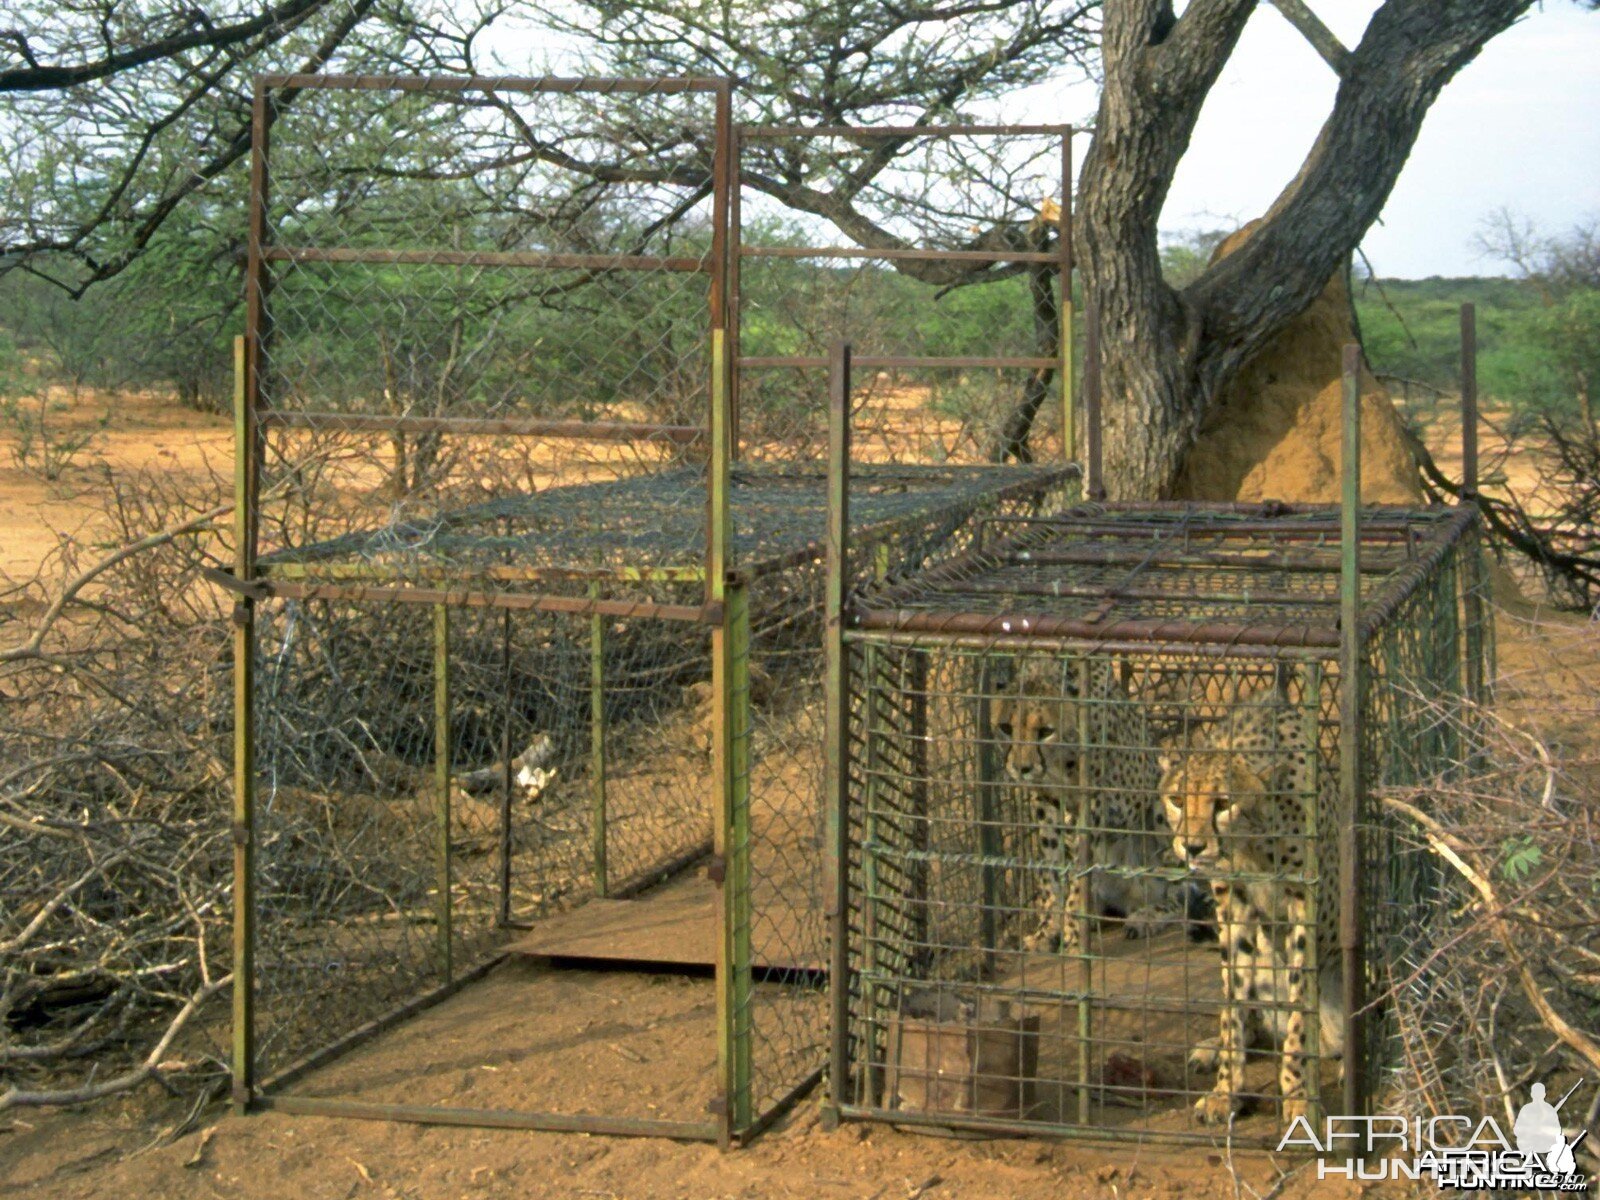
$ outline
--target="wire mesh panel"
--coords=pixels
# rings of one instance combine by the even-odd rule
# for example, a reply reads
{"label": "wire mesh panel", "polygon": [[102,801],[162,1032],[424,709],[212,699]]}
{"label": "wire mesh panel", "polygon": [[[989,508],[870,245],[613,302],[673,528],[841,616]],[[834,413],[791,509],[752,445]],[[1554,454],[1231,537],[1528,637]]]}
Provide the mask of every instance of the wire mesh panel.
{"label": "wire mesh panel", "polygon": [[[735,408],[741,455],[750,460],[816,459],[826,444],[826,414],[814,399],[825,391],[826,353],[836,337],[850,337],[858,366],[857,448],[862,462],[974,462],[1074,458],[1062,427],[1072,406],[1071,127],[950,125],[911,128],[745,127],[738,131],[739,188],[730,284],[737,298]],[[803,171],[812,197],[804,215],[773,206],[765,181],[792,178]]]}
{"label": "wire mesh panel", "polygon": [[[453,1027],[487,1018],[450,994],[504,962],[485,985],[516,996],[496,1035],[537,1046],[566,1028],[565,987],[506,960],[509,931],[649,888],[709,851],[723,813],[711,802],[726,736],[694,700],[712,679],[729,529],[711,518],[727,491],[724,334],[729,92],[721,82],[300,77],[262,80],[256,96],[247,340],[238,410],[240,528],[238,665],[239,921],[234,952],[246,985],[235,998],[236,1096],[303,1109],[431,1120],[490,1112],[496,1122],[711,1138],[727,1135],[705,1103],[719,1088],[718,1024],[704,1016],[704,1080],[653,1089],[644,1081],[564,1094],[558,1081],[577,1066],[559,1051],[531,1061],[506,1044],[511,1084],[445,1084],[453,1060],[474,1074],[485,1052]],[[394,1050],[363,1044],[399,1019],[421,1014]]]}
{"label": "wire mesh panel", "polygon": [[[1125,505],[1077,507],[1053,520],[989,521],[982,546],[941,565],[859,592],[845,613],[840,856],[847,901],[835,924],[848,962],[835,1099],[846,1114],[923,1124],[1275,1145],[1289,1119],[1373,1104],[1394,1049],[1384,996],[1429,957],[1442,891],[1424,857],[1402,845],[1376,791],[1448,776],[1463,760],[1458,709],[1481,650],[1462,634],[1473,605],[1471,512],[1374,510],[1364,515],[1361,562],[1367,671],[1357,726],[1340,702],[1338,513],[1318,509]],[[1341,786],[1341,740],[1364,727],[1356,811]],[[1356,871],[1344,870],[1348,828],[1360,830]],[[1339,921],[1355,912],[1362,936],[1345,938]],[[1359,1057],[1343,1052],[1352,1028],[1361,1031]]]}
{"label": "wire mesh panel", "polygon": [[[303,1111],[721,1139],[753,1134],[817,1078],[826,1044],[826,933],[820,893],[823,681],[820,620],[827,478],[791,440],[737,462],[729,333],[730,92],[720,81],[462,80],[299,78],[266,80],[258,93],[247,341],[238,411],[240,520],[238,673],[239,913],[235,1056],[239,1098]],[[1075,475],[1068,465],[981,466],[953,443],[933,461],[884,463],[853,484],[862,582],[899,576],[971,549],[981,518],[1052,512]],[[605,1043],[608,1071],[588,1060],[595,1003],[622,1004],[628,968],[681,968],[684,990],[669,1016],[683,1044],[658,1047],[660,1015],[634,1030],[650,1052]],[[607,964],[607,985],[574,983],[549,964]],[[337,132],[359,124],[366,135],[352,152]]]}

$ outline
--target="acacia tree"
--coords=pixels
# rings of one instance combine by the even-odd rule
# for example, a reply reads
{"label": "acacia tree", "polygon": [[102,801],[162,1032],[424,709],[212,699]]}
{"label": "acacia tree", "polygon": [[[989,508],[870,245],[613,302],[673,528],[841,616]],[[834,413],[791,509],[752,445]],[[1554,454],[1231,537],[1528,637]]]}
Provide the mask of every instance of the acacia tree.
{"label": "acacia tree", "polygon": [[[1157,222],[1205,100],[1258,6],[1256,0],[1190,0],[1179,15],[1170,0],[1111,0],[1075,8],[1038,3],[882,5],[811,1],[800,11],[681,5],[671,0],[626,6],[600,0],[567,26],[588,32],[601,61],[650,70],[732,74],[763,119],[823,122],[894,119],[930,124],[1005,88],[1071,65],[1102,77],[1092,142],[1077,188],[1077,252],[1087,294],[1100,313],[1102,376],[1107,397],[1106,481],[1112,497],[1166,496],[1202,421],[1228,381],[1319,294],[1377,218],[1413,146],[1425,115],[1445,84],[1494,37],[1530,8],[1531,0],[1384,0],[1353,50],[1344,48],[1300,0],[1273,0],[1341,76],[1334,105],[1310,153],[1245,245],[1179,288],[1164,280]],[[744,183],[801,211],[827,218],[863,246],[892,246],[895,240],[854,204],[881,162],[899,149],[890,142],[865,166],[843,171],[828,189],[798,172],[747,171]],[[1025,230],[984,229],[970,245],[1013,243]],[[1081,44],[1085,35],[1095,38],[1098,59]],[[965,279],[1000,274],[986,267]]]}
{"label": "acacia tree", "polygon": [[[197,202],[234,206],[240,216],[231,228],[217,230],[218,271],[227,269],[230,242],[243,234],[240,169],[250,150],[252,77],[261,73],[461,71],[464,48],[504,11],[495,0],[278,0],[89,0],[64,6],[49,0],[20,0],[9,6],[0,35],[0,194],[0,273],[19,269],[39,275],[75,295],[123,271],[150,248],[179,207]],[[296,93],[278,95],[279,109],[296,103]]]}
{"label": "acacia tree", "polygon": [[[1313,148],[1246,245],[1178,289],[1163,279],[1157,222],[1205,99],[1235,48],[1257,0],[1190,0],[1179,15],[1169,0],[812,0],[778,8],[735,0],[572,0],[529,14],[583,47],[598,73],[720,75],[735,79],[746,119],[802,124],[889,121],[927,125],[958,117],[1003,91],[1075,71],[1103,81],[1092,142],[1078,186],[1078,249],[1086,290],[1101,315],[1102,376],[1107,394],[1106,480],[1113,496],[1166,495],[1205,416],[1228,380],[1319,293],[1378,216],[1438,92],[1488,41],[1529,9],[1532,0],[1383,0],[1354,49],[1343,49],[1298,0],[1274,0],[1341,75],[1335,103]],[[6,165],[17,218],[0,221],[0,267],[70,255],[74,289],[118,271],[144,249],[176,205],[241,159],[249,142],[243,73],[273,67],[493,71],[482,57],[482,30],[513,7],[482,0],[483,8],[430,16],[413,0],[292,0],[277,8],[203,12],[169,2],[131,11],[113,0],[95,0],[87,8],[33,12],[39,32],[0,34],[14,61],[0,64],[0,94],[34,98],[0,108],[0,121],[31,136],[10,139]],[[904,146],[889,139],[844,163],[776,153],[749,157],[743,184],[801,213],[826,219],[863,247],[895,247],[901,239],[862,202]],[[605,163],[596,177],[628,183],[669,176],[686,140],[677,130],[663,132],[662,162]],[[1006,268],[898,263],[898,268],[947,287],[1004,276]],[[1016,221],[972,232],[968,246],[1039,246],[1038,231]],[[1042,390],[1036,378],[1007,428],[1008,449],[1019,452]],[[1038,331],[1053,337],[1047,290],[1033,286]],[[89,128],[118,130],[111,147],[77,134]]]}
{"label": "acacia tree", "polygon": [[1101,315],[1104,379],[1108,397],[1107,485],[1113,497],[1167,495],[1188,447],[1222,387],[1321,292],[1330,276],[1342,268],[1383,207],[1436,96],[1458,71],[1530,6],[1529,0],[1386,0],[1373,15],[1358,46],[1347,52],[1329,47],[1341,79],[1333,107],[1307,158],[1246,243],[1179,291],[1163,280],[1157,226],[1163,202],[1205,100],[1256,7],[1254,0],[1192,0],[1177,18],[1168,0],[1107,0],[1102,50],[1104,81],[1092,146],[1079,187],[1086,286]]}

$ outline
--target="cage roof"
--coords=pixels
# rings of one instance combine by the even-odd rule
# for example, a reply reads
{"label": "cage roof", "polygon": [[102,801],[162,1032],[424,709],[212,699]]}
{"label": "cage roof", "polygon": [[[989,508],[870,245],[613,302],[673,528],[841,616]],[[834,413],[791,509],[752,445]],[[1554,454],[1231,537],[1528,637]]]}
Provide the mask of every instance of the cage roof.
{"label": "cage roof", "polygon": [[[954,561],[864,590],[852,599],[848,624],[853,629],[906,632],[919,636],[969,636],[1232,646],[1338,647],[1340,640],[1341,556],[1340,512],[1332,506],[1168,504],[1081,505],[1050,518],[999,518],[986,523],[978,548]],[[1403,602],[1439,567],[1476,519],[1473,509],[1369,507],[1362,512],[1359,552],[1363,628],[1370,632],[1391,618]]]}
{"label": "cage roof", "polygon": [[[700,570],[706,558],[709,489],[704,468],[687,466],[612,480],[558,486],[420,517],[410,517],[312,544],[262,555],[259,562],[270,569],[298,563],[309,577],[342,566],[382,566],[402,576],[409,570],[459,570],[465,575],[511,563],[522,573],[545,571],[542,578],[607,576],[640,568]],[[876,465],[857,468],[851,479],[850,509],[852,533],[856,540],[952,530],[979,508],[997,501],[1045,497],[1076,476],[1076,466],[1059,465],[987,466]],[[733,524],[733,559],[738,568],[756,575],[822,557],[826,534],[827,478],[823,467],[734,466],[729,501]]]}

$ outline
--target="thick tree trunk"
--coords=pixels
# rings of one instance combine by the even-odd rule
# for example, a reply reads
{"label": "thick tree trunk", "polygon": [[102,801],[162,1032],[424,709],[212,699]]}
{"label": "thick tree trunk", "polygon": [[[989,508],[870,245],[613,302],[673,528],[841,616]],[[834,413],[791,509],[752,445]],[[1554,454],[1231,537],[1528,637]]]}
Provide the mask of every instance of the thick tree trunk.
{"label": "thick tree trunk", "polygon": [[1106,0],[1103,47],[1105,81],[1091,150],[1079,185],[1080,253],[1088,299],[1100,312],[1105,408],[1105,482],[1111,498],[1166,497],[1204,416],[1225,384],[1320,293],[1330,277],[1343,266],[1384,205],[1438,90],[1494,36],[1529,8],[1531,0],[1385,0],[1346,62],[1334,107],[1304,165],[1247,241],[1179,294],[1161,278],[1157,227],[1163,203],[1204,101],[1255,8],[1254,0],[1191,0],[1179,18],[1165,0]]}

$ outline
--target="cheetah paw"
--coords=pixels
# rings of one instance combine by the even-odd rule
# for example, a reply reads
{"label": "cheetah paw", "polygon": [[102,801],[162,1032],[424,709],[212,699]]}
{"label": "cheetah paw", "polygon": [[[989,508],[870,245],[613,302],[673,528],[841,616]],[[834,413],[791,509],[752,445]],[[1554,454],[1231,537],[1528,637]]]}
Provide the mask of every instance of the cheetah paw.
{"label": "cheetah paw", "polygon": [[1203,1124],[1212,1125],[1225,1125],[1240,1108],[1234,1096],[1227,1092],[1213,1092],[1198,1100],[1194,1106],[1197,1119]]}
{"label": "cheetah paw", "polygon": [[1219,1056],[1219,1047],[1217,1039],[1211,1038],[1197,1044],[1190,1052],[1187,1059],[1189,1067],[1193,1070],[1203,1072],[1214,1072],[1217,1068]]}
{"label": "cheetah paw", "polygon": [[1310,1120],[1313,1113],[1312,1105],[1304,1096],[1291,1098],[1285,1098],[1282,1103],[1282,1111],[1283,1123],[1287,1126],[1302,1118]]}
{"label": "cheetah paw", "polygon": [[1021,946],[1024,953],[1048,953],[1055,952],[1061,945],[1061,935],[1057,932],[1041,930],[1022,939]]}

